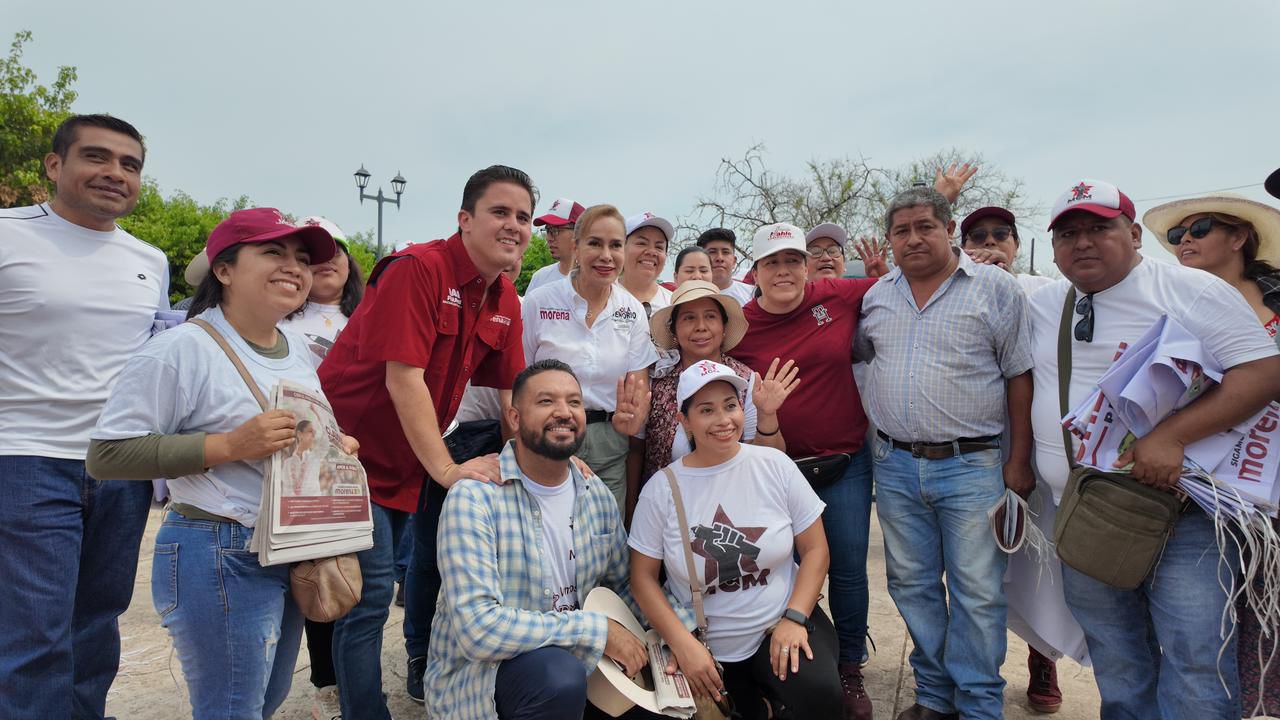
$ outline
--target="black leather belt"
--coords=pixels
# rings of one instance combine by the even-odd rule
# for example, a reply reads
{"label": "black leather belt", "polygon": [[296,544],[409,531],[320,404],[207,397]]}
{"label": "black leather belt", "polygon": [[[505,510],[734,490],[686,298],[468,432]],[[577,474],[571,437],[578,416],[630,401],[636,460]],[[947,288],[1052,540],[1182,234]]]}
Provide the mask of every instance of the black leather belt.
{"label": "black leather belt", "polygon": [[894,439],[881,431],[877,430],[877,435],[882,439],[888,442],[895,448],[910,452],[914,457],[934,460],[949,458],[959,454],[964,454],[986,450],[1000,448],[999,436],[993,435],[971,438],[960,438],[952,442],[905,442]]}
{"label": "black leather belt", "polygon": [[587,424],[590,424],[604,422],[610,422],[614,414],[615,413],[602,410],[586,410],[585,413]]}

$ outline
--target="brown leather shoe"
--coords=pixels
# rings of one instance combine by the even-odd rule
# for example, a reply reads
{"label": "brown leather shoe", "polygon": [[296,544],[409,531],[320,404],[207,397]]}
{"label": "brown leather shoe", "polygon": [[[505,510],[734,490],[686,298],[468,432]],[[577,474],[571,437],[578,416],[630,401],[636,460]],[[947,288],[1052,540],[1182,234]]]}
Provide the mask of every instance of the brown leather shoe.
{"label": "brown leather shoe", "polygon": [[1028,664],[1030,675],[1030,679],[1027,691],[1028,705],[1034,711],[1045,714],[1058,713],[1062,704],[1062,694],[1057,681],[1056,664],[1053,660],[1039,653],[1033,648],[1029,648]]}
{"label": "brown leather shoe", "polygon": [[865,690],[862,671],[857,662],[839,664],[839,672],[843,693],[843,720],[873,720],[873,707],[870,699]]}
{"label": "brown leather shoe", "polygon": [[901,713],[897,716],[897,720],[959,720],[959,713],[942,713],[917,703]]}

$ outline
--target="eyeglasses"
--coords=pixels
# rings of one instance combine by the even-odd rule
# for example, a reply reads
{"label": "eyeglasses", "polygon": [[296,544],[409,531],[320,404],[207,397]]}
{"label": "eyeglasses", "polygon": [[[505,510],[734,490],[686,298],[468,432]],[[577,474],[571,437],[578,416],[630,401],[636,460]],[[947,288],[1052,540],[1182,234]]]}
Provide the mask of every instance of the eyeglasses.
{"label": "eyeglasses", "polygon": [[568,225],[556,226],[552,226],[548,225],[546,229],[546,234],[550,235],[554,235],[565,231],[572,232],[576,227],[572,224],[566,224]]}
{"label": "eyeglasses", "polygon": [[1178,245],[1188,232],[1194,239],[1201,239],[1207,236],[1214,226],[1234,227],[1228,224],[1210,217],[1206,217],[1193,222],[1189,227],[1177,226],[1169,229],[1167,233],[1168,242],[1172,245]]}
{"label": "eyeglasses", "polygon": [[1074,327],[1074,336],[1077,341],[1084,342],[1092,342],[1094,331],[1094,316],[1092,300],[1094,293],[1087,293],[1076,302],[1075,313],[1082,316]]}
{"label": "eyeglasses", "polygon": [[1005,227],[1000,227],[989,231],[986,229],[975,229],[966,234],[965,239],[977,243],[981,243],[985,242],[989,234],[997,242],[1003,242],[1013,235],[1013,229]]}
{"label": "eyeglasses", "polygon": [[809,257],[816,260],[821,260],[824,256],[834,258],[844,258],[844,252],[842,247],[838,245],[835,245],[822,248],[817,248],[808,250]]}

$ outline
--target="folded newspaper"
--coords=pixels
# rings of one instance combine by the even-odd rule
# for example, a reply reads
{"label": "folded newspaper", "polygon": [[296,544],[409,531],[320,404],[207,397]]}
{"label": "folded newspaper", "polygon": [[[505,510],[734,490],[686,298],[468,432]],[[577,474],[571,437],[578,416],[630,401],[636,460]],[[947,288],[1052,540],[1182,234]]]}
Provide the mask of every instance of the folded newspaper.
{"label": "folded newspaper", "polygon": [[297,440],[293,445],[273,455],[266,465],[258,525],[250,546],[264,567],[355,552],[372,547],[372,517],[366,472],[357,459],[342,450],[341,434],[331,409],[323,396],[303,386],[283,381],[273,388],[270,408],[289,410],[297,417]]}

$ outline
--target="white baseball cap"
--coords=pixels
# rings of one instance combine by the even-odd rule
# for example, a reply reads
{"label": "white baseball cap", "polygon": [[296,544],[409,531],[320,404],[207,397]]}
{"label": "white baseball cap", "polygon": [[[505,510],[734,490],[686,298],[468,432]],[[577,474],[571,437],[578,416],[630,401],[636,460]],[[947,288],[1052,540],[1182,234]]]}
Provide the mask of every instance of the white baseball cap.
{"label": "white baseball cap", "polygon": [[847,245],[849,238],[848,232],[840,225],[833,223],[822,223],[810,230],[805,237],[805,241],[806,245],[820,238],[829,238],[835,241],[839,245],[843,247]]}
{"label": "white baseball cap", "polygon": [[674,225],[666,219],[647,211],[639,214],[628,217],[625,222],[627,236],[644,227],[655,227],[662,231],[670,244],[674,237]]}
{"label": "white baseball cap", "polygon": [[568,198],[557,198],[552,204],[546,213],[533,220],[533,226],[545,226],[560,227],[575,223],[585,210],[584,206]]}
{"label": "white baseball cap", "polygon": [[753,251],[754,261],[758,262],[770,255],[789,250],[793,250],[803,255],[807,255],[807,242],[804,233],[797,226],[787,223],[777,223],[763,226],[755,233],[753,243]]}
{"label": "white baseball cap", "polygon": [[680,374],[677,387],[676,402],[678,408],[688,399],[709,383],[717,381],[724,381],[729,383],[736,389],[739,394],[745,393],[747,386],[747,380],[739,376],[728,366],[709,360],[702,360],[688,367]]}
{"label": "white baseball cap", "polygon": [[1136,220],[1136,211],[1133,201],[1114,185],[1105,181],[1082,179],[1075,183],[1069,189],[1059,196],[1054,205],[1048,230],[1052,230],[1058,219],[1064,214],[1073,210],[1083,210],[1095,215],[1109,219],[1123,214],[1131,220]]}

